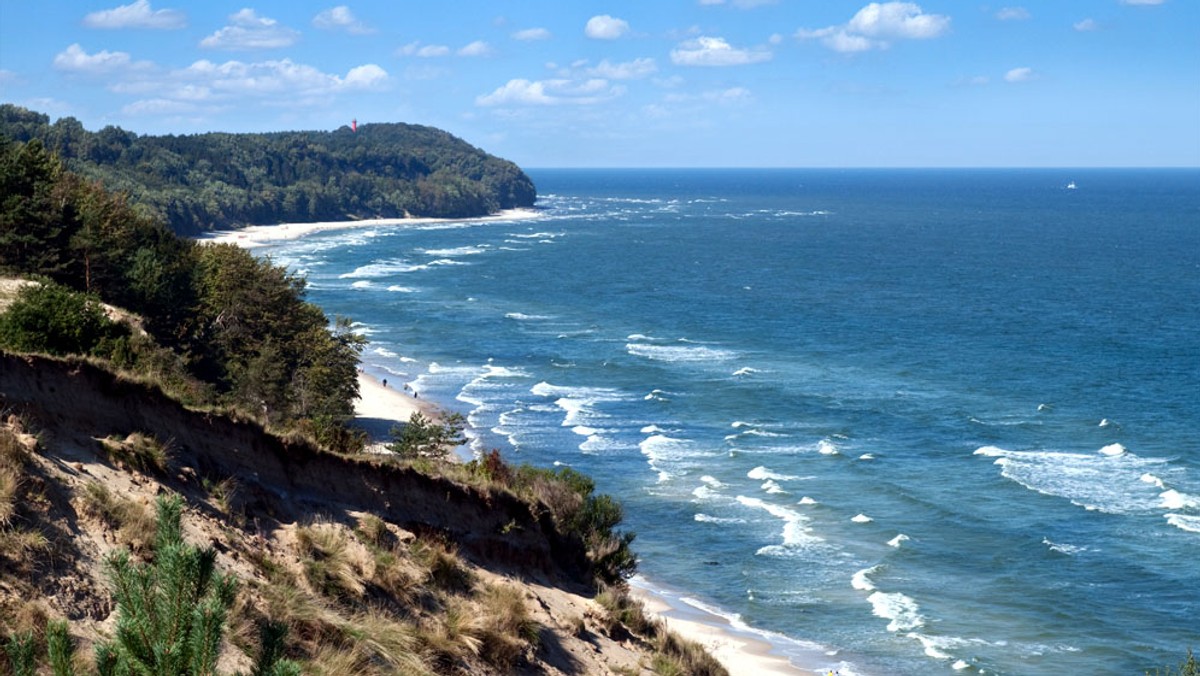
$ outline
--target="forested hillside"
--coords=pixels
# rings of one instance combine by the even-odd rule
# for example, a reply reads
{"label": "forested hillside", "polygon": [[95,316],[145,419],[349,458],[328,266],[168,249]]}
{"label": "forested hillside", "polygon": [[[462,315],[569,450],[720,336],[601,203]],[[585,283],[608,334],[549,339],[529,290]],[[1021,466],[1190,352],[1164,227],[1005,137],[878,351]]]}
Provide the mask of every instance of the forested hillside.
{"label": "forested hillside", "polygon": [[[21,288],[13,305],[0,315],[0,348],[57,355],[80,354],[105,360],[116,368],[156,382],[179,400],[194,406],[221,405],[236,408],[277,428],[305,430],[330,447],[352,449],[357,443],[345,426],[358,393],[356,369],[363,340],[349,331],[347,320],[330,323],[320,308],[305,301],[303,280],[232,245],[201,245],[173,234],[156,219],[137,212],[122,198],[64,169],[60,160],[37,140],[16,144],[0,138],[0,274],[41,281]],[[100,303],[121,307],[139,316],[134,323],[115,321]]]}
{"label": "forested hillside", "polygon": [[64,117],[51,124],[49,116],[9,104],[0,105],[0,134],[20,143],[38,138],[46,148],[58,154],[70,170],[86,178],[100,181],[108,190],[127,193],[132,204],[169,224],[177,233],[188,234],[252,224],[408,216],[465,217],[485,215],[501,209],[531,206],[537,196],[533,183],[515,164],[488,154],[443,131],[430,127],[405,124],[363,124],[356,132],[345,126],[333,131],[305,131],[252,134],[209,133],[193,135],[143,136],[112,126],[91,133],[76,118]]}

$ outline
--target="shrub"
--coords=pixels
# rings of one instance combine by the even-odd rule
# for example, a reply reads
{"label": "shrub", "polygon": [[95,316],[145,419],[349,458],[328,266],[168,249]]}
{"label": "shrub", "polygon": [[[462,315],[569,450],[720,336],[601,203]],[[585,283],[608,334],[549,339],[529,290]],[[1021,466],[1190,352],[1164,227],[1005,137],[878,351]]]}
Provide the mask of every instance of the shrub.
{"label": "shrub", "polygon": [[142,473],[162,472],[166,470],[168,462],[168,445],[161,443],[153,436],[139,432],[135,432],[122,439],[115,435],[110,436],[101,442],[110,459],[118,461]]}
{"label": "shrub", "polygon": [[443,422],[439,423],[432,421],[419,412],[414,412],[406,424],[393,427],[390,432],[393,442],[386,447],[402,458],[418,458],[422,457],[443,458],[447,456],[452,448],[466,442],[463,433],[466,423],[461,414],[453,413],[446,416]]}
{"label": "shrub", "polygon": [[79,293],[54,283],[41,283],[22,287],[15,302],[0,317],[0,344],[12,350],[26,352],[42,352],[56,355],[79,354],[91,354],[105,339],[114,339],[126,333],[127,328],[108,320],[97,297]]}

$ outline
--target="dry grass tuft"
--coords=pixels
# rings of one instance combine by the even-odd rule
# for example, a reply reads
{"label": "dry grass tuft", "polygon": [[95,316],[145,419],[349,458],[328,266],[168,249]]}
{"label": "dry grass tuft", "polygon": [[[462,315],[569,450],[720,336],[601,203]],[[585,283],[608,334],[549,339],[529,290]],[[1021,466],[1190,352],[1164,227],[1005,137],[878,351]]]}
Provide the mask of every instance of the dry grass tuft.
{"label": "dry grass tuft", "polygon": [[364,514],[358,521],[356,532],[364,542],[375,547],[386,547],[391,545],[394,539],[385,522],[375,514]]}
{"label": "dry grass tuft", "polygon": [[296,535],[299,553],[302,558],[306,577],[310,585],[321,594],[335,599],[358,598],[362,596],[365,586],[352,552],[350,539],[343,528],[333,523],[315,523],[297,529]]}
{"label": "dry grass tuft", "polygon": [[81,513],[101,521],[111,528],[117,530],[117,540],[139,552],[148,551],[154,541],[157,528],[157,520],[155,514],[146,506],[134,500],[116,496],[105,486],[97,481],[92,481],[85,485],[79,500]]}
{"label": "dry grass tuft", "polygon": [[461,561],[454,547],[442,540],[430,538],[417,538],[410,546],[410,553],[414,561],[425,570],[426,581],[440,589],[454,593],[465,593],[471,591],[475,582],[473,574]]}
{"label": "dry grass tuft", "polygon": [[151,435],[135,432],[122,439],[114,435],[100,441],[109,458],[142,473],[160,473],[166,470],[169,460],[169,444],[163,444]]}
{"label": "dry grass tuft", "polygon": [[479,597],[477,607],[482,626],[480,655],[488,663],[503,672],[509,672],[528,648],[535,647],[539,639],[537,622],[531,621],[521,589],[510,586],[489,586]]}
{"label": "dry grass tuft", "polygon": [[437,671],[453,670],[469,657],[475,657],[480,654],[483,644],[481,637],[484,632],[482,619],[466,601],[455,598],[442,614],[428,617],[418,630],[417,635],[422,652]]}

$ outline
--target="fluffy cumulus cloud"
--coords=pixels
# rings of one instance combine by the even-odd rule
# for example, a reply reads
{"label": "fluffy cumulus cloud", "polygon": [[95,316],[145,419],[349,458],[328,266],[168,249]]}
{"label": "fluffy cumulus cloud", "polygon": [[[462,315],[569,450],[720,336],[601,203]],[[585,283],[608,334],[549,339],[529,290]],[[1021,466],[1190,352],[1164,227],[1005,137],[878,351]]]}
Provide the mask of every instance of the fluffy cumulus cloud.
{"label": "fluffy cumulus cloud", "polygon": [[153,10],[148,0],[136,0],[133,3],[110,9],[93,12],[86,15],[83,21],[84,25],[91,28],[108,29],[136,28],[169,30],[184,28],[187,24],[185,15],[181,11],[169,9]]}
{"label": "fluffy cumulus cloud", "polygon": [[932,39],[948,31],[951,21],[948,16],[925,13],[919,5],[909,2],[888,2],[883,3],[871,3],[859,10],[847,23],[819,29],[800,29],[796,34],[796,38],[820,40],[826,47],[842,53],[851,53],[888,48],[897,40]]}
{"label": "fluffy cumulus cloud", "polygon": [[1027,9],[1023,7],[1005,7],[996,12],[996,17],[1002,21],[1025,20],[1029,19],[1031,15]]}
{"label": "fluffy cumulus cloud", "polygon": [[1005,81],[1011,83],[1018,83],[1030,81],[1036,77],[1035,71],[1029,67],[1017,67],[1006,72],[1004,76]]}
{"label": "fluffy cumulus cloud", "polygon": [[356,18],[348,6],[342,5],[322,11],[313,18],[312,25],[317,28],[325,30],[337,30],[358,35],[373,33],[375,31]]}
{"label": "fluffy cumulus cloud", "polygon": [[772,59],[772,53],[765,49],[742,49],[733,47],[724,38],[702,36],[684,42],[670,52],[671,61],[676,65],[691,66],[707,66],[714,67],[744,65],[766,61]]}
{"label": "fluffy cumulus cloud", "polygon": [[104,74],[127,70],[138,67],[143,67],[148,64],[135,64],[132,60],[130,54],[125,52],[112,52],[105,50],[100,51],[94,54],[89,54],[76,42],[55,56],[52,64],[55,69],[66,72],[85,74]]}
{"label": "fluffy cumulus cloud", "polygon": [[630,27],[627,21],[607,15],[597,15],[589,19],[585,26],[585,34],[588,38],[611,40],[619,38],[628,33]]}
{"label": "fluffy cumulus cloud", "polygon": [[295,43],[299,37],[299,33],[293,29],[280,25],[276,20],[258,15],[253,9],[245,8],[229,16],[230,24],[220,29],[200,42],[200,46],[208,48],[228,50],[250,50],[286,47]]}
{"label": "fluffy cumulus cloud", "polygon": [[469,57],[483,57],[490,56],[494,53],[491,47],[487,42],[480,40],[476,40],[459,49],[456,53],[460,56]]}
{"label": "fluffy cumulus cloud", "polygon": [[593,78],[585,80],[575,80],[564,78],[532,81],[524,79],[513,79],[489,94],[476,97],[476,105],[484,107],[526,106],[592,105],[610,100],[624,93],[624,88],[619,85],[612,85],[608,80],[601,78]]}
{"label": "fluffy cumulus cloud", "polygon": [[511,37],[516,40],[521,41],[532,41],[545,40],[551,38],[551,32],[544,28],[537,27],[519,30],[513,33]]}

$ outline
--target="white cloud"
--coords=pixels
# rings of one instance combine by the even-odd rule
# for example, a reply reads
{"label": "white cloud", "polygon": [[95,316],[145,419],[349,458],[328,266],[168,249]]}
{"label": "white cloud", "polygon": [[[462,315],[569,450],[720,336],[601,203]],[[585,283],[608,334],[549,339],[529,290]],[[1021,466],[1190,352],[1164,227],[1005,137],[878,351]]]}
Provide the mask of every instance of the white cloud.
{"label": "white cloud", "polygon": [[182,11],[166,9],[156,11],[152,9],[149,0],[136,0],[130,4],[111,9],[98,11],[87,14],[83,20],[84,25],[91,28],[110,29],[135,28],[160,29],[180,29],[187,25],[186,17]]}
{"label": "white cloud", "polygon": [[358,35],[369,34],[375,31],[358,20],[348,6],[342,5],[322,11],[313,18],[312,25],[317,28],[327,30],[342,30],[348,33]]}
{"label": "white cloud", "polygon": [[511,37],[516,40],[523,41],[530,41],[545,40],[551,38],[551,32],[544,28],[537,27],[520,30],[513,33]]}
{"label": "white cloud", "polygon": [[735,48],[722,38],[702,36],[692,40],[685,41],[670,53],[672,62],[677,65],[692,66],[730,66],[750,64],[766,61],[772,59],[772,53],[765,49],[741,49]]}
{"label": "white cloud", "polygon": [[1079,32],[1088,32],[1098,30],[1100,26],[1094,19],[1087,18],[1073,24],[1073,29]]}
{"label": "white cloud", "polygon": [[196,112],[198,108],[195,104],[187,102],[160,98],[141,100],[123,106],[122,113],[128,115],[173,115]]}
{"label": "white cloud", "polygon": [[801,29],[795,34],[798,39],[818,39],[828,48],[844,53],[850,53],[889,48],[893,41],[905,39],[931,39],[944,34],[949,28],[951,20],[948,16],[924,13],[919,4],[908,2],[896,2],[876,3],[872,2],[859,10],[847,23],[819,29]]}
{"label": "white cloud", "polygon": [[1036,73],[1032,68],[1026,67],[1020,67],[1011,69],[1005,73],[1004,78],[1006,82],[1017,83],[1030,81],[1036,77]]}
{"label": "white cloud", "polygon": [[1025,7],[1004,7],[995,14],[997,18],[1004,21],[1015,20],[1026,20],[1031,17],[1030,13]]}
{"label": "white cloud", "polygon": [[431,58],[447,56],[451,53],[451,49],[447,46],[443,45],[422,45],[418,42],[412,42],[396,50],[398,55],[411,56],[416,56],[422,58]]}
{"label": "white cloud", "polygon": [[611,40],[616,39],[626,34],[630,28],[627,21],[607,15],[597,15],[589,19],[585,27],[585,35],[590,38]]}
{"label": "white cloud", "polygon": [[111,52],[103,50],[94,54],[87,54],[79,44],[75,43],[55,56],[52,64],[55,69],[69,72],[95,74],[108,73],[126,69],[132,66],[133,62],[129,54],[125,52]]}
{"label": "white cloud", "polygon": [[618,85],[612,85],[602,77],[580,81],[565,79],[557,79],[534,81],[523,79],[513,79],[489,94],[476,97],[476,105],[486,107],[517,105],[526,106],[592,105],[610,100],[624,93],[624,88]]}
{"label": "white cloud", "polygon": [[595,66],[587,69],[587,75],[615,80],[637,79],[645,77],[657,71],[657,66],[653,58],[637,58],[632,61],[620,63],[611,63],[607,59],[603,60]]}
{"label": "white cloud", "polygon": [[460,56],[469,57],[484,57],[492,55],[493,51],[487,42],[480,40],[476,40],[459,49],[456,53]]}
{"label": "white cloud", "polygon": [[220,29],[200,42],[201,47],[229,50],[248,50],[278,48],[293,45],[299,38],[299,33],[292,29],[278,24],[276,20],[258,15],[253,9],[245,8],[229,16],[231,24]]}

